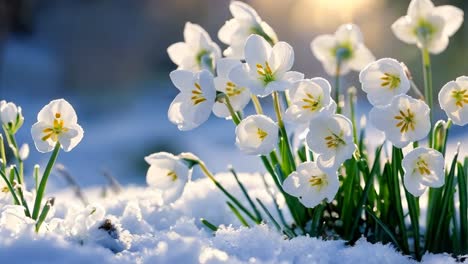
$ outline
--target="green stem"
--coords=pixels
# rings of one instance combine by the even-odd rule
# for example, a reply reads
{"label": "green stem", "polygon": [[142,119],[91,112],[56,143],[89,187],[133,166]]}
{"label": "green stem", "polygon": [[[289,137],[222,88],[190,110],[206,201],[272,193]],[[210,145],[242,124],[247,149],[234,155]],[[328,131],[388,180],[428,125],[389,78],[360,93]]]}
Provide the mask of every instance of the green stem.
{"label": "green stem", "polygon": [[240,122],[240,120],[238,116],[234,110],[230,101],[229,97],[226,95],[224,99],[225,99],[225,104],[229,111],[233,121],[237,126]]}
{"label": "green stem", "polygon": [[[430,57],[429,52],[427,48],[423,48],[422,51],[423,70],[424,78],[424,90],[426,101],[430,109],[430,119],[432,125],[433,119],[433,96],[432,79],[432,75]],[[429,147],[432,147],[432,131],[430,130],[428,138],[429,142]]]}
{"label": "green stem", "polygon": [[6,170],[7,164],[6,154],[4,144],[3,136],[4,135],[0,134],[0,151],[1,167],[1,171],[5,174],[6,174]]}
{"label": "green stem", "polygon": [[357,128],[355,114],[355,108],[357,99],[356,96],[356,91],[354,87],[351,87],[349,91],[349,99],[351,119],[353,128],[353,133],[354,143],[356,144],[358,143],[357,132]]}
{"label": "green stem", "polygon": [[42,200],[44,195],[48,179],[48,178],[55,163],[60,150],[61,146],[59,142],[57,142],[50,158],[43,175],[40,182],[36,196],[35,203],[34,201],[34,206],[32,218],[36,220],[38,218]]}
{"label": "green stem", "polygon": [[287,160],[287,164],[283,164],[283,166],[287,167],[288,169],[289,170],[284,173],[288,176],[291,172],[296,170],[295,162],[290,145],[286,129],[285,128],[281,112],[281,105],[279,100],[279,96],[278,92],[275,91],[273,94],[274,106],[277,119],[279,128],[280,128],[280,133],[283,140],[283,145],[284,143],[286,153],[284,154],[287,156],[282,159]]}
{"label": "green stem", "polygon": [[6,184],[9,190],[12,195],[15,204],[18,205],[20,204],[20,200],[19,200],[13,187],[10,182],[7,178],[5,174],[1,171],[0,172],[0,176],[2,177]]}
{"label": "green stem", "polygon": [[342,111],[339,100],[340,90],[340,78],[341,66],[341,62],[338,58],[337,60],[335,76],[335,90],[334,99],[337,105],[337,111],[336,109],[337,114],[341,114]]}
{"label": "green stem", "polygon": [[263,110],[260,102],[257,96],[253,94],[251,95],[251,99],[254,105],[256,113],[261,115],[263,114]]}

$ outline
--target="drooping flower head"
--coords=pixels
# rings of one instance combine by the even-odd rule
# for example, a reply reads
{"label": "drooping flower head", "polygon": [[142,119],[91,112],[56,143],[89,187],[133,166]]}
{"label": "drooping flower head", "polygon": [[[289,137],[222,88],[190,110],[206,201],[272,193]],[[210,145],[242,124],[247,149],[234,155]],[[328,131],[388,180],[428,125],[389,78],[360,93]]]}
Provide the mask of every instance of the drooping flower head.
{"label": "drooping flower head", "polygon": [[444,185],[445,178],[444,167],[444,159],[441,153],[431,148],[418,147],[407,154],[402,161],[402,164],[404,172],[404,184],[406,189],[413,195],[417,197],[423,194],[428,187],[438,188]]}
{"label": "drooping flower head", "polygon": [[320,168],[318,164],[314,162],[305,162],[297,166],[297,170],[289,175],[284,181],[282,187],[284,191],[293,196],[298,197],[299,200],[305,207],[312,208],[321,203],[325,198],[329,203],[333,200],[339,188],[339,182],[337,172],[335,171],[324,170]]}
{"label": "drooping flower head", "polygon": [[244,48],[247,38],[252,34],[257,34],[263,37],[271,43],[275,43],[278,41],[276,34],[272,28],[258,16],[257,12],[252,7],[245,3],[240,1],[232,1],[229,8],[233,18],[227,21],[221,28],[218,33],[218,37],[221,41],[229,46],[223,53],[226,57],[230,57],[238,59],[244,59]]}
{"label": "drooping flower head", "polygon": [[296,123],[306,123],[323,114],[334,114],[335,107],[333,107],[334,103],[330,96],[331,87],[328,81],[322,78],[314,78],[310,79],[305,79],[294,83],[292,87],[289,91],[290,105],[286,111],[285,115],[285,119]]}
{"label": "drooping flower head", "polygon": [[336,76],[337,74],[337,65],[339,61],[340,68],[338,74],[339,75],[347,74],[350,70],[361,71],[366,65],[375,60],[375,58],[363,42],[363,37],[359,27],[353,24],[344,24],[338,28],[334,35],[321,35],[315,38],[311,43],[311,48],[314,55],[323,65],[325,70],[329,75]]}
{"label": "drooping flower head", "polygon": [[194,71],[198,71],[204,69],[212,71],[216,63],[217,59],[221,57],[221,51],[217,44],[213,42],[207,32],[203,28],[198,25],[187,22],[184,29],[184,42],[177,42],[168,47],[167,52],[172,61],[177,65],[179,69]]}
{"label": "drooping flower head", "polygon": [[[234,111],[242,111],[249,102],[250,100],[250,92],[248,88],[240,86],[230,80],[228,75],[232,68],[242,65],[239,60],[223,58],[218,61],[216,69],[217,73],[217,77],[214,78],[214,82],[216,90],[224,93],[229,99]],[[230,116],[230,113],[226,105],[222,102],[216,102],[213,108],[213,112],[216,116],[225,118]]]}
{"label": "drooping flower head", "polygon": [[440,91],[438,96],[440,107],[446,112],[447,116],[453,120],[453,123],[462,126],[468,124],[468,77],[464,76],[460,76],[455,81],[451,81],[444,85]]}
{"label": "drooping flower head", "polygon": [[253,115],[242,120],[236,128],[235,135],[236,133],[236,144],[241,151],[249,155],[266,155],[273,151],[276,146],[278,142],[278,132],[279,128],[270,118],[264,115]]}
{"label": "drooping flower head", "polygon": [[375,106],[381,106],[390,104],[392,98],[398,95],[407,93],[410,87],[410,82],[406,74],[404,66],[396,60],[389,58],[383,58],[371,63],[360,72],[359,79],[362,85],[362,89],[367,93],[367,97],[370,103]]}
{"label": "drooping flower head", "polygon": [[429,0],[412,0],[409,5],[407,15],[400,18],[392,24],[392,30],[396,37],[402,41],[409,44],[416,44],[420,48],[427,48],[430,53],[437,54],[445,50],[449,43],[449,39],[459,28],[463,21],[463,11],[457,7],[446,5],[435,7],[433,3]]}
{"label": "drooping flower head", "polygon": [[158,152],[145,157],[145,160],[150,166],[147,172],[146,181],[149,186],[162,191],[162,195],[165,202],[171,202],[178,198],[182,193],[187,182],[190,180],[192,171],[182,159],[167,152]]}
{"label": "drooping flower head", "polygon": [[206,121],[210,115],[215,102],[216,94],[212,74],[206,70],[194,73],[194,72],[183,70],[175,70],[170,73],[170,77],[173,83],[180,91],[171,104],[168,111],[168,116],[170,121],[178,126],[179,129],[184,131],[194,129]]}
{"label": "drooping flower head", "polygon": [[83,138],[83,130],[77,122],[78,120],[74,109],[65,99],[58,99],[52,101],[47,105],[41,109],[37,116],[38,122],[32,126],[31,133],[36,147],[38,151],[43,153],[52,151],[57,143],[60,143],[63,150],[67,152],[73,149]]}
{"label": "drooping flower head", "polygon": [[293,67],[294,57],[294,52],[292,47],[285,42],[278,42],[273,47],[262,37],[258,35],[251,35],[247,40],[245,46],[245,64],[234,67],[229,74],[229,79],[235,83],[243,87],[248,87],[253,94],[263,97],[268,95],[275,91],[284,91],[289,88],[293,82],[298,80],[303,79],[303,74],[289,70]]}
{"label": "drooping flower head", "polygon": [[426,137],[429,132],[431,127],[429,114],[430,110],[426,103],[421,100],[415,99],[406,95],[399,95],[394,97],[390,104],[382,107],[374,107],[369,114],[370,122],[378,129],[384,132],[387,140],[389,140],[395,147],[402,148],[411,142],[420,140]]}
{"label": "drooping flower head", "polygon": [[22,125],[24,121],[24,116],[23,118],[21,107],[17,106],[13,103],[2,100],[1,102],[0,100],[0,120],[3,126],[13,134],[15,134]]}
{"label": "drooping flower head", "polygon": [[322,168],[337,169],[341,164],[352,156],[356,148],[353,139],[352,125],[350,120],[342,115],[334,114],[332,115],[318,118],[310,123],[309,130],[306,139],[307,144],[312,151],[318,154],[317,161]]}

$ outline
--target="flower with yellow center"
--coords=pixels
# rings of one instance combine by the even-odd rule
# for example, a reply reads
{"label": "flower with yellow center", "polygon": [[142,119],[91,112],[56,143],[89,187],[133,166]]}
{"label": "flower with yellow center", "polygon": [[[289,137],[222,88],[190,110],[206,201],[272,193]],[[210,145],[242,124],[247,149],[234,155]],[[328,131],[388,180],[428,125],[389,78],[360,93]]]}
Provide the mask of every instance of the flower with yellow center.
{"label": "flower with yellow center", "polygon": [[170,121],[178,126],[179,130],[190,130],[196,128],[207,120],[211,113],[215,101],[216,93],[212,74],[206,70],[195,73],[184,70],[175,70],[170,73],[170,77],[173,83],[180,92],[175,98],[169,107],[168,116]]}
{"label": "flower with yellow center", "polygon": [[247,87],[253,94],[264,97],[275,91],[284,91],[292,86],[293,82],[303,79],[304,75],[298,72],[290,71],[294,62],[294,52],[292,47],[285,42],[279,42],[272,46],[262,37],[254,34],[247,39],[244,49],[246,63],[237,66],[232,69],[229,74],[229,79],[241,87]]}
{"label": "flower with yellow center", "polygon": [[387,139],[395,146],[399,148],[403,148],[411,142],[420,140],[426,137],[430,130],[431,126],[429,116],[429,107],[421,100],[415,99],[406,95],[399,95],[394,97],[389,105],[381,106],[377,106],[372,109],[369,114],[370,121],[378,130],[383,131]]}
{"label": "flower with yellow center", "polygon": [[445,174],[444,169],[444,159],[441,153],[433,149],[424,147],[418,147],[407,154],[402,161],[402,164],[404,172],[404,184],[406,189],[413,195],[417,197],[423,194],[428,187],[438,188],[444,185]]}
{"label": "flower with yellow center", "polygon": [[383,58],[369,64],[360,72],[359,79],[361,83],[363,91],[367,93],[367,97],[370,103],[375,106],[381,106],[390,104],[392,98],[398,95],[407,93],[410,88],[410,82],[405,72],[405,69],[402,64],[394,59],[388,58]]}
{"label": "flower with yellow center", "polygon": [[440,91],[438,97],[439,103],[441,107],[447,115],[452,120],[454,124],[461,126],[468,124],[468,76],[460,76],[455,81],[451,81],[444,85]]}
{"label": "flower with yellow center", "polygon": [[62,149],[67,152],[71,150],[80,142],[83,137],[83,129],[77,124],[77,116],[72,106],[65,99],[59,99],[57,100],[53,100],[40,111],[37,118],[39,121],[32,126],[31,133],[37,150],[41,152],[49,152],[53,150],[57,143],[60,143]]}
{"label": "flower with yellow center", "polygon": [[187,182],[190,181],[192,171],[184,161],[179,157],[166,152],[158,152],[145,157],[145,160],[150,166],[147,172],[146,179],[148,185],[152,188],[154,188],[162,192],[163,200],[167,203],[175,201],[182,193]]}
{"label": "flower with yellow center", "polygon": [[319,204],[326,199],[328,203],[334,199],[339,187],[339,183],[337,171],[326,170],[320,167],[320,165],[315,162],[306,162],[298,165],[297,170],[289,175],[283,182],[282,187],[285,192],[299,199],[299,200],[305,207],[312,208]]}
{"label": "flower with yellow center", "polygon": [[310,47],[314,55],[323,65],[325,70],[329,75],[333,76],[337,75],[337,63],[339,61],[340,67],[339,75],[347,74],[351,70],[359,71],[375,59],[369,49],[364,45],[362,33],[357,25],[351,24],[344,24],[339,27],[333,35],[329,34],[317,36],[311,43]]}
{"label": "flower with yellow center", "polygon": [[463,11],[455,6],[445,5],[435,7],[431,0],[412,0],[409,5],[407,15],[400,18],[392,24],[392,30],[396,37],[402,41],[409,44],[416,44],[420,48],[427,48],[432,54],[437,54],[445,50],[449,42],[449,38],[459,29],[463,22]]}
{"label": "flower with yellow center", "polygon": [[331,87],[328,81],[322,78],[314,78],[310,79],[305,79],[294,83],[291,89],[289,90],[290,104],[285,114],[285,120],[296,123],[306,123],[322,115],[328,115],[333,114],[335,109],[333,100],[331,99],[330,94]]}
{"label": "flower with yellow center", "polygon": [[266,155],[275,149],[278,142],[278,133],[279,129],[277,125],[268,117],[264,115],[252,115],[242,120],[236,128],[236,144],[240,150],[246,154],[251,155]]}
{"label": "flower with yellow center", "polygon": [[313,152],[319,154],[317,158],[317,163],[323,168],[335,170],[345,161],[351,157],[355,151],[356,147],[353,141],[352,125],[349,119],[342,115],[332,114],[334,115],[325,116],[314,119],[309,126],[309,131],[306,138],[307,145]]}
{"label": "flower with yellow center", "polygon": [[[216,69],[217,73],[217,77],[214,78],[214,82],[216,90],[222,92],[228,96],[234,111],[242,111],[245,107],[250,101],[251,95],[249,90],[245,87],[238,85],[229,79],[229,73],[234,67],[242,65],[239,60],[223,58],[218,61]],[[230,117],[230,113],[225,103],[221,102],[216,102],[213,107],[213,112],[216,116],[224,118]]]}

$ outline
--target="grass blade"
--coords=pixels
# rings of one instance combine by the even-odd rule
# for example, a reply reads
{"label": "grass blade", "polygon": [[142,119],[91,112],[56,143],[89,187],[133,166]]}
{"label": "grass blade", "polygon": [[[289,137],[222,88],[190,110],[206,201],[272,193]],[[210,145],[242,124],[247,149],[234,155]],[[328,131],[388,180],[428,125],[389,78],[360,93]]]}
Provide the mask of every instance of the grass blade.
{"label": "grass blade", "polygon": [[206,226],[206,227],[214,232],[216,232],[218,229],[218,227],[211,223],[207,220],[203,218],[201,218],[200,221],[202,224]]}
{"label": "grass blade", "polygon": [[459,217],[460,225],[460,239],[461,237],[460,244],[461,254],[468,254],[468,205],[467,182],[467,176],[463,167],[461,163],[457,163],[457,171],[458,187],[460,206],[460,213]]}
{"label": "grass blade", "polygon": [[248,227],[250,227],[246,220],[245,219],[240,213],[238,209],[231,203],[228,201],[226,202],[228,206],[234,214],[239,220],[243,226]]}
{"label": "grass blade", "polygon": [[241,183],[235,170],[232,167],[228,169],[234,177],[236,181],[244,195],[248,202],[252,208],[255,214],[256,218],[260,221],[262,221],[262,217],[260,213],[255,205],[251,199],[246,189],[242,183]]}

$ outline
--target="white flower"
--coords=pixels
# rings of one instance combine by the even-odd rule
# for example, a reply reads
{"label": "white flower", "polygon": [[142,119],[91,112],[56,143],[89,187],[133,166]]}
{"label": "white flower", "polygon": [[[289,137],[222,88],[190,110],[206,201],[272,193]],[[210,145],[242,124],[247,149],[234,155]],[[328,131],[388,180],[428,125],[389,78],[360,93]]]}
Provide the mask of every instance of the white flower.
{"label": "white flower", "polygon": [[24,207],[19,205],[3,205],[0,211],[0,233],[3,238],[19,235],[25,233],[32,233],[35,224],[34,220],[30,218],[25,216]]}
{"label": "white flower", "polygon": [[314,55],[319,61],[321,61],[327,73],[333,76],[337,75],[337,63],[340,63],[339,75],[343,75],[347,73],[351,70],[359,71],[365,67],[369,63],[375,60],[375,58],[369,50],[363,43],[363,38],[359,27],[353,24],[344,24],[338,28],[334,35],[321,35],[315,38],[311,43],[311,48]]}
{"label": "white flower", "polygon": [[213,81],[213,77],[211,73],[205,70],[195,73],[184,70],[175,70],[170,73],[170,77],[173,83],[180,91],[171,104],[169,108],[168,115],[170,121],[178,126],[179,129],[184,131],[194,129],[206,121],[210,116],[214,102],[215,104],[216,93]]}
{"label": "white flower", "polygon": [[453,123],[462,126],[468,124],[468,76],[460,76],[455,81],[451,81],[444,85],[440,91],[438,97],[441,108],[446,112],[447,116],[453,120]]}
{"label": "white flower", "polygon": [[223,53],[225,56],[239,59],[244,59],[244,48],[246,40],[251,34],[257,34],[267,39],[271,43],[277,43],[277,36],[273,29],[259,17],[256,11],[250,6],[245,3],[238,1],[232,1],[229,8],[233,18],[227,21],[221,28],[218,33],[218,37],[221,41],[229,46]]}
{"label": "white flower", "polygon": [[24,121],[24,118],[22,114],[22,111],[21,107],[17,106],[13,103],[2,100],[1,102],[0,100],[0,120],[3,125],[11,132],[9,133],[15,134],[17,130],[21,127]]}
{"label": "white flower", "polygon": [[262,97],[266,96],[275,91],[284,91],[291,86],[292,82],[303,79],[303,74],[297,72],[289,71],[292,68],[294,60],[294,52],[292,47],[285,42],[278,42],[272,47],[265,39],[258,35],[252,35],[247,39],[244,51],[246,63],[242,65],[237,66],[232,69],[228,78],[238,85],[249,88],[252,93]]}
{"label": "white flower", "polygon": [[236,144],[240,150],[249,155],[266,155],[273,151],[276,146],[278,142],[278,133],[279,129],[277,125],[268,117],[264,115],[251,115],[240,122],[235,131],[236,137]]}
{"label": "white flower", "polygon": [[167,152],[158,152],[145,157],[145,160],[150,166],[147,172],[146,179],[149,186],[162,191],[162,195],[165,202],[172,202],[179,198],[182,193],[187,182],[190,180],[192,171],[182,159]]}
{"label": "white flower", "polygon": [[[218,61],[216,69],[217,73],[217,77],[214,78],[214,83],[216,90],[222,92],[228,96],[234,111],[242,111],[249,102],[250,100],[250,91],[246,87],[242,87],[233,82],[229,79],[228,75],[232,68],[233,68],[242,64],[239,60],[229,59],[224,58]],[[216,116],[225,118],[230,117],[230,113],[226,105],[222,102],[216,102],[213,108],[213,112]]]}
{"label": "white flower", "polygon": [[388,105],[394,96],[407,93],[410,88],[410,82],[407,76],[403,65],[394,59],[388,58],[383,58],[371,63],[360,72],[359,79],[362,85],[362,89],[367,93],[367,97],[370,103],[375,106]]}
{"label": "white flower", "polygon": [[333,115],[321,117],[314,120],[310,124],[306,140],[308,147],[314,152],[318,154],[317,161],[322,168],[337,169],[341,164],[352,156],[356,148],[353,139],[352,125],[350,120],[343,115],[333,114]]}
{"label": "white flower", "polygon": [[402,164],[404,172],[404,184],[409,193],[417,197],[423,194],[427,187],[437,188],[443,186],[445,177],[444,168],[444,159],[441,153],[431,148],[418,147],[407,154],[402,161]]}
{"label": "white flower", "polygon": [[52,151],[57,143],[61,143],[61,148],[66,152],[70,151],[80,142],[83,137],[83,129],[77,124],[77,116],[72,106],[65,99],[58,99],[52,101],[47,105],[41,109],[37,116],[38,122],[32,126],[31,133],[36,147],[39,152],[48,152]]}
{"label": "white flower", "polygon": [[167,51],[169,56],[174,63],[178,65],[178,69],[197,71],[204,69],[213,70],[217,59],[221,57],[221,51],[217,44],[213,42],[207,32],[203,28],[198,25],[187,22],[184,29],[184,42],[177,42],[168,47]]}
{"label": "white flower", "polygon": [[459,28],[463,21],[463,11],[457,7],[446,5],[435,7],[433,3],[429,0],[412,0],[409,5],[407,15],[400,18],[392,24],[392,32],[402,41],[409,44],[416,44],[420,48],[427,48],[430,53],[437,54],[445,50],[449,43],[449,39]]}
{"label": "white flower", "polygon": [[289,91],[290,103],[291,103],[285,113],[285,119],[289,121],[300,123],[306,123],[323,114],[333,114],[336,109],[336,105],[330,97],[331,86],[328,81],[322,78],[315,78],[311,79],[305,79],[294,83],[292,87]]}
{"label": "white flower", "polygon": [[375,107],[370,111],[369,116],[370,122],[379,130],[383,131],[386,137],[393,145],[399,148],[405,147],[408,143],[423,139],[430,131],[431,127],[429,114],[430,110],[424,101],[412,98],[406,95],[399,95],[394,97],[391,104],[381,107]]}
{"label": "white flower", "polygon": [[329,203],[333,200],[339,188],[339,182],[337,172],[335,171],[322,170],[316,162],[305,162],[297,166],[297,170],[289,175],[284,181],[282,187],[284,191],[293,196],[298,197],[300,201],[305,207],[312,208],[319,204],[326,198]]}

